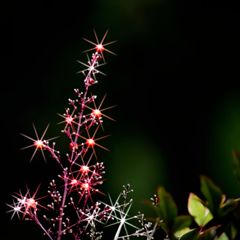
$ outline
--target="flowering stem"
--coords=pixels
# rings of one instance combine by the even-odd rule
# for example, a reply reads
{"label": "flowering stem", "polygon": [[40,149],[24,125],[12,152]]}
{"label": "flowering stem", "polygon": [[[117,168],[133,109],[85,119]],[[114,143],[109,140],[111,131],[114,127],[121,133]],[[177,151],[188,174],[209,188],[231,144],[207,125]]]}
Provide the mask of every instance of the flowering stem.
{"label": "flowering stem", "polygon": [[[86,39],[83,39],[95,46],[84,52],[91,52],[91,57],[87,56],[87,63],[77,61],[84,66],[84,70],[79,71],[84,77],[83,93],[78,89],[74,89],[77,96],[74,100],[68,99],[70,107],[66,109],[64,114],[58,114],[65,120],[59,123],[66,123],[62,131],[70,141],[69,148],[70,153],[66,153],[67,161],[65,162],[60,152],[55,149],[55,142],[48,143],[56,138],[45,139],[49,124],[40,137],[34,125],[33,126],[35,137],[20,134],[32,142],[31,144],[22,149],[33,147],[34,149],[31,159],[32,160],[38,150],[41,152],[44,159],[46,161],[44,153],[46,150],[50,155],[60,166],[60,170],[61,186],[53,179],[50,183],[48,193],[51,201],[46,201],[46,207],[39,202],[42,197],[37,197],[39,186],[34,193],[30,193],[28,187],[25,195],[20,192],[13,195],[13,200],[12,204],[8,204],[12,213],[12,219],[16,214],[19,218],[21,213],[24,218],[33,220],[40,228],[48,240],[55,240],[72,239],[79,240],[84,238],[98,239],[102,238],[102,232],[98,231],[97,226],[98,223],[104,223],[107,213],[107,206],[103,205],[99,206],[100,203],[94,201],[91,194],[101,193],[97,187],[103,183],[102,176],[105,172],[103,162],[99,162],[94,147],[95,145],[103,149],[109,150],[94,142],[106,138],[106,136],[94,138],[103,122],[102,118],[105,117],[111,120],[107,115],[100,113],[110,108],[100,109],[105,98],[104,96],[97,108],[95,101],[96,95],[91,95],[90,88],[93,84],[97,83],[96,74],[106,75],[97,69],[106,63],[103,55],[103,51],[115,54],[104,47],[114,42],[104,43],[108,32],[107,30],[100,42],[94,30],[96,43]],[[114,240],[121,238],[121,232],[125,227],[126,216],[124,216],[115,235]],[[41,212],[36,212],[41,208],[51,211],[50,216],[44,215],[40,216]],[[96,157],[94,164],[92,159],[94,155]],[[79,198],[78,203],[75,197]],[[44,226],[49,223],[49,227]]]}
{"label": "flowering stem", "polygon": [[53,239],[49,233],[43,226],[40,222],[36,215],[34,214],[33,220],[35,221],[38,226],[39,224],[39,226],[48,237],[50,240],[54,240]]}
{"label": "flowering stem", "polygon": [[[77,127],[77,130],[75,135],[74,144],[77,144],[78,136],[79,138],[80,129],[82,125],[82,119],[85,106],[85,103],[88,92],[89,86],[90,85],[86,84],[87,80],[86,83],[84,80],[85,84],[85,89],[83,97],[83,101],[81,105],[81,110],[79,115],[79,119]],[[91,64],[89,68],[89,70],[85,79],[86,80],[90,78],[92,73],[92,69],[94,69],[96,64],[97,64],[98,60],[98,58],[96,57],[98,53],[96,51],[93,56],[96,56],[92,58]],[[74,151],[72,151],[71,158],[72,165],[74,163],[73,159]]]}
{"label": "flowering stem", "polygon": [[64,191],[63,195],[62,202],[60,209],[59,218],[58,236],[57,240],[61,240],[62,232],[62,221],[64,210],[66,200],[67,192],[68,192],[67,181],[68,180],[67,177],[67,169],[64,169]]}
{"label": "flowering stem", "polygon": [[123,219],[120,223],[120,224],[114,237],[114,240],[117,240],[119,237],[119,235],[123,226],[125,222]]}
{"label": "flowering stem", "polygon": [[61,167],[62,168],[64,168],[61,162],[60,161],[59,157],[57,156],[52,148],[48,147],[47,148],[47,149],[55,160],[56,160]]}
{"label": "flowering stem", "polygon": [[[80,113],[79,115],[79,119],[76,133],[75,135],[74,144],[76,144],[79,136],[80,130],[82,124],[82,120],[85,104],[85,100],[87,96],[88,90],[88,86],[86,86],[86,87],[83,98],[83,102],[81,108],[82,108]],[[73,161],[74,151],[72,151],[71,157],[71,161],[73,165],[75,161]],[[89,72],[87,76],[86,79],[89,75]]]}

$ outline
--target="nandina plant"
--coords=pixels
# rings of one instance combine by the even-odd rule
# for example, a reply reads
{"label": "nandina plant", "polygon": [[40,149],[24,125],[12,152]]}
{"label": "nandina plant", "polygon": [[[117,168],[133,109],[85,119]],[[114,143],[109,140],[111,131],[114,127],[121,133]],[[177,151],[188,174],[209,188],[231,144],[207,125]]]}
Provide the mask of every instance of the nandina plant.
{"label": "nandina plant", "polygon": [[[200,187],[201,197],[192,192],[189,193],[187,205],[188,213],[183,215],[178,212],[177,205],[170,193],[166,191],[164,187],[159,187],[156,195],[152,199],[152,203],[151,205],[155,211],[155,216],[154,221],[157,221],[159,228],[155,233],[155,237],[163,236],[167,235],[167,239],[176,240],[178,239],[183,240],[240,240],[240,197],[235,198],[229,197],[207,176],[201,175],[200,178]],[[240,165],[240,153],[234,150],[233,155],[235,168],[234,171],[239,181]]]}
{"label": "nandina plant", "polygon": [[[100,42],[94,30],[95,41],[85,40],[92,45],[91,49],[84,51],[89,54],[86,62],[78,61],[85,68],[79,72],[83,78],[83,89],[74,89],[75,99],[68,99],[69,106],[63,114],[59,114],[63,126],[62,133],[67,138],[69,152],[64,154],[55,148],[54,138],[46,139],[48,125],[40,137],[34,124],[33,127],[35,137],[21,134],[32,143],[22,149],[34,148],[30,163],[34,158],[37,152],[41,151],[43,159],[47,162],[47,158],[54,160],[61,171],[56,173],[44,194],[39,194],[40,185],[34,190],[27,188],[24,192],[20,191],[12,195],[13,199],[11,204],[7,204],[10,209],[11,218],[17,217],[21,220],[29,220],[35,223],[43,233],[46,239],[55,240],[71,239],[75,240],[86,239],[96,240],[109,238],[113,240],[139,238],[143,239],[188,240],[225,240],[240,239],[240,198],[229,198],[223,192],[208,176],[200,176],[202,198],[190,192],[187,205],[188,213],[183,215],[178,213],[177,205],[170,193],[166,191],[164,187],[160,187],[150,203],[155,212],[155,216],[148,219],[141,213],[130,215],[133,199],[129,196],[133,190],[128,184],[124,186],[118,197],[114,201],[109,194],[105,202],[106,194],[101,191],[105,171],[104,162],[100,161],[97,155],[98,149],[109,150],[99,142],[108,136],[104,134],[103,125],[105,120],[115,120],[106,113],[114,106],[104,107],[105,95],[99,101],[96,96],[91,90],[93,85],[98,84],[97,75],[105,75],[99,68],[106,63],[104,56],[105,52],[116,55],[106,47],[114,42],[104,43],[108,33],[106,32]],[[240,153],[234,150],[233,154],[234,162],[234,171],[239,182],[240,176]]]}
{"label": "nandina plant", "polygon": [[99,68],[106,63],[104,53],[115,54],[107,48],[112,42],[104,43],[108,33],[106,32],[100,41],[94,30],[95,42],[84,38],[84,40],[91,44],[92,48],[86,51],[87,55],[87,62],[77,61],[85,68],[79,72],[83,78],[84,87],[82,90],[78,89],[74,89],[75,98],[68,100],[69,106],[63,114],[59,114],[63,127],[62,132],[68,140],[69,148],[69,152],[64,154],[56,148],[55,138],[46,139],[47,126],[42,135],[39,134],[34,124],[33,127],[35,136],[31,137],[25,134],[21,134],[32,142],[23,149],[33,148],[32,161],[39,150],[42,154],[42,158],[46,161],[47,157],[55,161],[61,170],[56,175],[50,183],[48,188],[43,196],[39,196],[39,185],[36,189],[32,190],[28,188],[23,192],[13,193],[13,203],[8,205],[12,214],[11,219],[15,216],[22,220],[31,220],[40,228],[47,239],[53,240],[72,239],[76,240],[85,239],[101,239],[106,231],[112,226],[114,231],[111,237],[115,240],[120,239],[128,239],[131,237],[142,237],[146,239],[153,239],[153,235],[155,231],[156,225],[146,221],[143,214],[139,213],[130,217],[129,214],[133,200],[128,196],[132,191],[129,185],[123,186],[123,190],[114,202],[109,194],[108,203],[96,198],[100,195],[106,196],[100,189],[103,182],[103,177],[105,172],[104,163],[100,161],[97,155],[97,149],[109,150],[101,144],[101,140],[107,137],[103,132],[103,126],[104,120],[114,120],[106,113],[112,106],[108,107],[104,107],[105,95],[99,101],[96,95],[91,92],[91,87],[98,83],[97,75],[105,75]]}

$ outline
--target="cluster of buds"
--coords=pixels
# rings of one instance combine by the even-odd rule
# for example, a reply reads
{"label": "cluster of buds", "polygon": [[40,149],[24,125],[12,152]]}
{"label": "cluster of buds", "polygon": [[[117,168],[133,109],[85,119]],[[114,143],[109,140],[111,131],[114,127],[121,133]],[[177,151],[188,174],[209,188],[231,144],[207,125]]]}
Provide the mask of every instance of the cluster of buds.
{"label": "cluster of buds", "polygon": [[[152,239],[153,233],[150,223],[146,223],[142,214],[139,214],[132,217],[127,217],[132,204],[132,200],[127,201],[127,196],[131,191],[129,187],[125,187],[114,205],[110,197],[110,204],[108,204],[95,200],[95,195],[102,194],[100,187],[103,182],[103,176],[105,172],[104,163],[98,160],[96,149],[100,148],[104,150],[109,150],[98,142],[107,137],[108,135],[99,136],[99,132],[103,130],[103,123],[104,119],[115,120],[109,116],[105,112],[114,106],[103,107],[106,96],[97,102],[97,96],[92,94],[90,91],[91,86],[97,83],[97,75],[104,73],[98,68],[105,64],[104,52],[115,54],[105,47],[114,42],[105,43],[107,31],[100,42],[94,31],[96,42],[84,39],[94,47],[86,51],[90,53],[90,58],[87,54],[87,63],[77,61],[85,68],[79,72],[84,76],[84,90],[74,89],[75,99],[68,99],[69,106],[63,114],[59,114],[64,125],[62,132],[68,139],[69,149],[64,158],[60,152],[55,149],[55,142],[51,141],[56,138],[46,139],[45,137],[48,127],[48,125],[40,137],[34,125],[33,126],[35,137],[22,134],[26,138],[31,141],[31,144],[23,149],[32,147],[34,150],[31,159],[33,159],[38,150],[41,152],[44,160],[46,161],[46,151],[53,158],[60,167],[61,171],[57,179],[50,182],[46,196],[38,197],[39,188],[31,195],[29,188],[24,196],[21,192],[13,195],[13,203],[8,205],[12,214],[12,219],[15,215],[19,218],[34,221],[42,230],[47,239],[54,240],[71,239],[78,240],[86,237],[90,239],[100,239],[103,235],[103,231],[98,231],[98,225],[102,224],[106,226],[118,225],[114,236],[114,240],[121,239],[128,239],[132,236],[137,237],[143,236],[147,239]],[[134,225],[128,221],[133,219],[137,220],[141,227]],[[127,225],[134,229],[133,233],[129,234],[127,230]],[[120,205],[120,199],[124,202]],[[125,235],[121,234],[124,230]]]}

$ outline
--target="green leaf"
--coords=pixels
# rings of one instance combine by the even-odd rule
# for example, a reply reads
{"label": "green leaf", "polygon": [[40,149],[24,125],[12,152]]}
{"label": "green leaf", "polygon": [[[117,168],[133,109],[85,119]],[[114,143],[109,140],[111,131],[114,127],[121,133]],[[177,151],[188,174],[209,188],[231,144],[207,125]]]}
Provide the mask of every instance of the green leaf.
{"label": "green leaf", "polygon": [[192,217],[188,215],[179,215],[181,216],[177,216],[174,220],[173,231],[174,232],[181,231],[179,230],[185,229],[191,225],[192,221]]}
{"label": "green leaf", "polygon": [[209,208],[214,215],[218,213],[218,210],[221,204],[225,199],[225,195],[224,195],[219,187],[214,184],[212,180],[205,176],[201,176],[200,181],[201,179],[201,191],[206,199],[208,203]]}
{"label": "green leaf", "polygon": [[204,205],[199,197],[193,193],[191,193],[189,194],[188,203],[188,210],[191,216],[193,216],[196,223],[201,227],[205,226],[213,217],[209,209],[206,207]]}
{"label": "green leaf", "polygon": [[238,233],[238,230],[232,225],[231,224],[230,236],[231,234],[231,239],[235,239]]}
{"label": "green leaf", "polygon": [[193,229],[189,231],[180,238],[180,240],[198,240],[199,233],[197,232],[200,230],[196,229]]}
{"label": "green leaf", "polygon": [[215,240],[215,239],[217,235],[217,230],[220,226],[219,224],[218,226],[214,226],[210,228],[209,228],[206,230],[201,232],[200,239],[203,240]]}
{"label": "green leaf", "polygon": [[223,232],[220,236],[215,238],[214,240],[229,240],[228,236],[224,233]]}
{"label": "green leaf", "polygon": [[191,231],[191,229],[187,227],[187,228],[182,229],[175,232],[174,235],[177,239],[181,238],[182,236]]}
{"label": "green leaf", "polygon": [[225,216],[232,213],[239,205],[240,203],[240,198],[236,199],[228,199],[226,202],[222,203],[221,208],[220,206],[219,212],[220,216],[224,217]]}
{"label": "green leaf", "polygon": [[157,205],[157,212],[161,220],[163,220],[164,225],[163,223],[162,225],[165,229],[163,230],[168,231],[171,229],[174,222],[174,220],[177,215],[177,207],[175,202],[170,194],[162,187],[161,186],[158,190],[158,195],[159,201]]}

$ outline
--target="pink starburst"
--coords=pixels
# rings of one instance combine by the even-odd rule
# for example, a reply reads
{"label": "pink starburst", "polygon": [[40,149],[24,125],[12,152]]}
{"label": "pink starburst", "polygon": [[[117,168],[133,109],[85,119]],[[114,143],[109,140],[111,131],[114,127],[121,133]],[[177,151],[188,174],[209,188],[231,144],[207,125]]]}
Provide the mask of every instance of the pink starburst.
{"label": "pink starburst", "polygon": [[95,98],[93,98],[93,108],[87,105],[85,106],[92,112],[89,114],[91,117],[91,124],[90,126],[96,122],[97,124],[101,124],[102,127],[103,118],[106,118],[112,121],[116,121],[114,119],[109,116],[103,113],[106,111],[110,109],[115,107],[116,106],[105,107],[107,108],[102,108],[102,106],[106,98],[106,94],[102,99],[98,106],[97,105],[95,101]]}
{"label": "pink starburst", "polygon": [[98,186],[102,184],[103,182],[102,176],[104,172],[104,168],[103,163],[101,163],[97,162],[97,163],[91,166],[85,165],[81,165],[79,169],[79,171],[72,172],[71,176],[68,179],[68,185],[70,186],[69,193],[73,191],[77,191],[80,196],[79,202],[82,198],[86,199],[84,200],[86,203],[87,199],[92,199],[91,195],[93,194],[91,193],[101,193],[98,188]]}
{"label": "pink starburst", "polygon": [[91,176],[86,175],[84,176],[79,178],[69,177],[68,178],[69,193],[67,194],[71,194],[73,192],[77,192],[79,196],[79,198],[78,202],[79,204],[82,200],[84,201],[83,206],[85,207],[88,201],[88,199],[91,199],[91,202],[93,202],[92,197],[92,193],[99,192],[100,192],[95,186],[98,184],[102,183],[102,180],[101,182],[95,179],[94,179],[93,175]]}
{"label": "pink starburst", "polygon": [[99,128],[100,125],[98,125],[96,129],[95,130],[95,131],[91,137],[87,128],[86,130],[87,134],[87,137],[85,137],[81,135],[79,135],[79,137],[85,140],[85,145],[87,146],[86,151],[86,152],[90,149],[92,149],[93,152],[96,158],[97,158],[97,155],[95,149],[96,146],[104,150],[109,151],[110,151],[109,149],[97,143],[97,141],[101,140],[108,137],[110,135],[107,135],[100,137],[97,138],[95,137]]}
{"label": "pink starburst", "polygon": [[[13,199],[12,204],[6,204],[10,208],[11,218],[17,217],[23,220],[31,220],[37,224],[43,232],[46,237],[51,240],[74,239],[76,240],[88,238],[95,239],[101,239],[103,232],[98,230],[98,224],[103,224],[107,216],[114,217],[118,221],[122,220],[118,214],[122,213],[119,204],[114,207],[109,215],[106,211],[109,207],[95,201],[95,195],[102,194],[100,186],[104,181],[105,168],[103,162],[98,161],[96,150],[102,149],[109,151],[106,147],[102,146],[99,141],[109,136],[107,135],[98,137],[98,131],[100,127],[103,129],[103,119],[115,120],[104,113],[112,107],[103,107],[106,95],[101,100],[99,104],[95,102],[96,95],[92,95],[90,91],[92,85],[97,83],[97,77],[104,74],[100,67],[106,64],[104,57],[105,53],[116,54],[107,47],[116,41],[106,42],[108,31],[106,31],[102,38],[99,38],[94,30],[94,40],[83,39],[92,45],[86,52],[86,62],[77,61],[82,65],[82,70],[78,73],[82,73],[84,89],[74,89],[75,99],[68,99],[69,106],[63,114],[57,114],[62,118],[59,122],[64,124],[62,131],[67,138],[70,147],[68,152],[64,155],[55,149],[55,142],[49,142],[57,137],[46,139],[47,132],[49,124],[40,135],[33,123],[34,137],[23,134],[20,134],[32,142],[27,146],[21,149],[33,148],[33,152],[30,161],[30,163],[38,152],[46,163],[46,151],[60,166],[59,181],[52,180],[47,191],[48,201],[41,201],[42,197],[38,197],[39,187],[33,193],[27,188],[25,194],[20,192],[12,194]],[[130,225],[123,222],[121,226]],[[122,217],[127,218],[127,214]]]}
{"label": "pink starburst", "polygon": [[64,119],[63,121],[59,122],[59,124],[64,123],[65,123],[65,126],[63,131],[66,131],[67,127],[69,127],[73,128],[73,126],[79,124],[74,120],[77,119],[77,115],[76,117],[75,112],[76,109],[74,109],[74,110],[71,114],[70,111],[70,110],[71,109],[67,108],[65,113],[63,114],[57,114]]}
{"label": "pink starburst", "polygon": [[22,148],[20,149],[24,150],[22,149],[34,148],[34,151],[31,157],[30,162],[31,162],[35,155],[38,150],[40,150],[44,159],[45,163],[46,162],[46,158],[44,152],[47,148],[51,148],[49,146],[49,141],[50,141],[57,138],[58,137],[54,137],[49,139],[44,139],[45,136],[49,126],[48,124],[44,131],[41,137],[39,137],[38,133],[34,124],[33,123],[33,127],[36,139],[22,133],[20,134],[33,142],[32,143],[32,144]]}
{"label": "pink starburst", "polygon": [[95,31],[94,29],[95,42],[89,40],[85,38],[83,38],[85,41],[93,45],[94,47],[87,50],[84,52],[95,51],[101,55],[101,56],[104,60],[105,63],[104,55],[103,57],[103,52],[105,51],[111,54],[116,55],[115,53],[106,48],[106,46],[108,46],[116,42],[117,41],[113,41],[106,43],[104,43],[108,33],[108,31],[107,30],[100,41],[99,40],[99,39]]}
{"label": "pink starburst", "polygon": [[46,197],[40,197],[36,198],[40,185],[39,185],[33,194],[31,195],[29,190],[28,187],[25,195],[24,195],[20,192],[13,195],[13,199],[14,197],[17,201],[17,203],[12,205],[9,205],[9,207],[11,207],[13,211],[17,213],[17,215],[21,212],[23,216],[23,220],[26,216],[30,216],[28,217],[33,218],[36,214],[37,211],[39,207],[47,209],[42,205],[38,203],[39,200]]}

